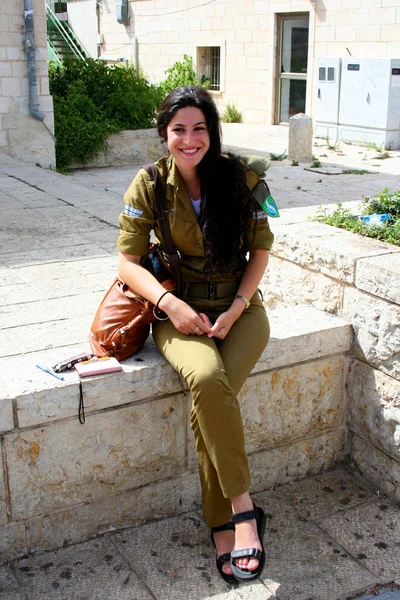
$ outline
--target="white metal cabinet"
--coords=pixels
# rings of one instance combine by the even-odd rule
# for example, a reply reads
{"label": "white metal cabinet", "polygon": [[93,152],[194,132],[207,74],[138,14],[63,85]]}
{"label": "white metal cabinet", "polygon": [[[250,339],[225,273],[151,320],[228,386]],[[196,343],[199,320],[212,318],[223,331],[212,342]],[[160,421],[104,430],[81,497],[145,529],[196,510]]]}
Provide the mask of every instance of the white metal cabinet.
{"label": "white metal cabinet", "polygon": [[374,59],[346,57],[342,59],[342,67],[340,91],[338,137],[346,141],[365,142],[372,142],[389,148],[396,149],[400,148],[400,59]]}
{"label": "white metal cabinet", "polygon": [[316,61],[316,82],[317,90],[314,108],[315,120],[315,137],[327,137],[334,141],[337,137],[339,106],[340,82],[341,58],[336,58],[318,58]]}

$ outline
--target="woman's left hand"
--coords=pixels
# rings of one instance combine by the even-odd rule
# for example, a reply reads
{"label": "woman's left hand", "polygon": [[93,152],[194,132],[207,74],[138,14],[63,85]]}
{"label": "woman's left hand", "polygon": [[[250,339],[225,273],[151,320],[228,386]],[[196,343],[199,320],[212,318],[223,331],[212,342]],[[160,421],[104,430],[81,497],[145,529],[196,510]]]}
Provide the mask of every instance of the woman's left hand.
{"label": "woman's left hand", "polygon": [[214,337],[222,340],[226,337],[235,321],[236,321],[239,315],[235,314],[232,310],[229,310],[220,314],[212,327],[210,332],[207,334],[209,338]]}

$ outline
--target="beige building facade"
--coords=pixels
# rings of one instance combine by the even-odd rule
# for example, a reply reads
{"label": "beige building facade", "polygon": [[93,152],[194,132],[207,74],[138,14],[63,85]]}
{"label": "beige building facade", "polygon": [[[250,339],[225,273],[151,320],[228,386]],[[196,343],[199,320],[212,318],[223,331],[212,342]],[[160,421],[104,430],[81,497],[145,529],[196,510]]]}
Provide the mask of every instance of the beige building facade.
{"label": "beige building facade", "polygon": [[[53,103],[49,90],[47,56],[46,13],[45,0],[34,0],[30,2],[31,9],[24,0],[1,0],[0,5],[0,152],[25,161],[47,167],[55,167],[55,149]],[[28,62],[26,28],[26,16],[30,17],[34,35],[29,36],[30,58],[30,78],[28,78]]]}
{"label": "beige building facade", "polygon": [[134,60],[140,69],[151,81],[158,82],[165,78],[165,70],[186,54],[192,57],[199,77],[212,77],[214,99],[221,108],[232,102],[241,111],[245,122],[271,124],[285,122],[294,114],[301,111],[313,117],[317,86],[316,75],[317,59],[321,57],[347,57],[400,58],[400,0],[318,0],[312,1],[236,0],[126,0],[129,13],[124,23],[117,22],[117,13],[121,16],[124,0],[101,0],[98,6],[98,55],[109,61]]}

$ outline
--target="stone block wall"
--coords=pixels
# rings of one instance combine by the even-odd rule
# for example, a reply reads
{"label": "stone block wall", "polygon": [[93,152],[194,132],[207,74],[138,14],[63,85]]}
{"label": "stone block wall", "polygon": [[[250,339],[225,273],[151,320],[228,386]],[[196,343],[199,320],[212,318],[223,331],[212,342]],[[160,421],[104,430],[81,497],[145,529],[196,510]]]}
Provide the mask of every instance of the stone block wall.
{"label": "stone block wall", "polygon": [[217,104],[221,107],[233,102],[242,113],[244,122],[274,124],[277,81],[277,56],[279,41],[278,16],[302,13],[309,15],[309,40],[306,113],[313,117],[313,99],[316,93],[314,78],[316,57],[338,57],[351,55],[355,57],[400,57],[400,8],[396,0],[353,0],[349,3],[342,0],[289,0],[283,3],[279,0],[220,0],[210,3],[200,3],[195,0],[186,1],[184,9],[180,0],[155,0],[130,1],[131,18],[129,24],[121,25],[116,20],[115,0],[111,0],[100,7],[99,30],[103,37],[100,55],[109,60],[127,59],[133,61],[137,42],[139,66],[153,82],[158,82],[165,78],[165,70],[186,54],[193,57],[196,64],[198,47],[220,46],[221,50],[221,91],[213,93]]}
{"label": "stone block wall", "polygon": [[[123,372],[86,379],[82,382],[86,416],[85,425],[78,422],[79,382],[76,373],[67,373],[64,382],[47,382],[46,390],[22,368],[24,356],[8,362],[10,389],[0,400],[0,438],[2,453],[0,464],[0,559],[4,561],[29,551],[52,549],[85,540],[107,530],[129,526],[162,516],[178,514],[199,507],[200,494],[195,451],[188,423],[191,398],[179,377],[149,342],[141,352],[123,363]],[[311,307],[275,310],[271,317],[272,338],[241,392],[240,396],[252,475],[252,490],[259,491],[329,469],[347,454],[347,441],[345,424],[346,398],[344,387],[347,370],[351,335],[349,326],[342,318],[319,311]]]}
{"label": "stone block wall", "polygon": [[118,133],[112,134],[107,138],[107,149],[99,153],[85,164],[76,162],[70,164],[70,168],[117,166],[128,165],[133,163],[144,164],[149,162],[156,161],[166,154],[166,148],[161,142],[156,128],[151,129],[137,130],[125,130]]}
{"label": "stone block wall", "polygon": [[325,225],[310,222],[275,226],[276,241],[274,246],[271,268],[265,276],[262,287],[267,306],[275,308],[306,304],[344,317],[352,326],[354,336],[347,387],[349,398],[348,426],[349,430],[350,455],[355,464],[369,480],[398,502],[400,501],[400,457],[399,452],[400,428],[400,248]]}
{"label": "stone block wall", "polygon": [[25,50],[24,0],[2,0],[0,7],[0,152],[25,161],[47,167],[55,167],[54,115],[52,98],[49,94],[45,0],[33,0],[36,50],[38,108],[46,116],[43,122],[37,120],[29,114],[29,94],[27,56]]}

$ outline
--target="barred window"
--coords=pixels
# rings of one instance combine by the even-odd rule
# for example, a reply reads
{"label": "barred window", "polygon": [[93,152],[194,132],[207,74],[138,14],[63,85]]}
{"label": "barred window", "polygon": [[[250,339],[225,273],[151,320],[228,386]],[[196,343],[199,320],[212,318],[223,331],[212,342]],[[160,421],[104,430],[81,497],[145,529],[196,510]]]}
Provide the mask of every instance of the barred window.
{"label": "barred window", "polygon": [[220,80],[221,50],[219,46],[215,46],[211,47],[201,47],[197,49],[197,66],[198,76],[201,82],[208,80],[210,83],[209,89],[214,90],[220,90]]}

